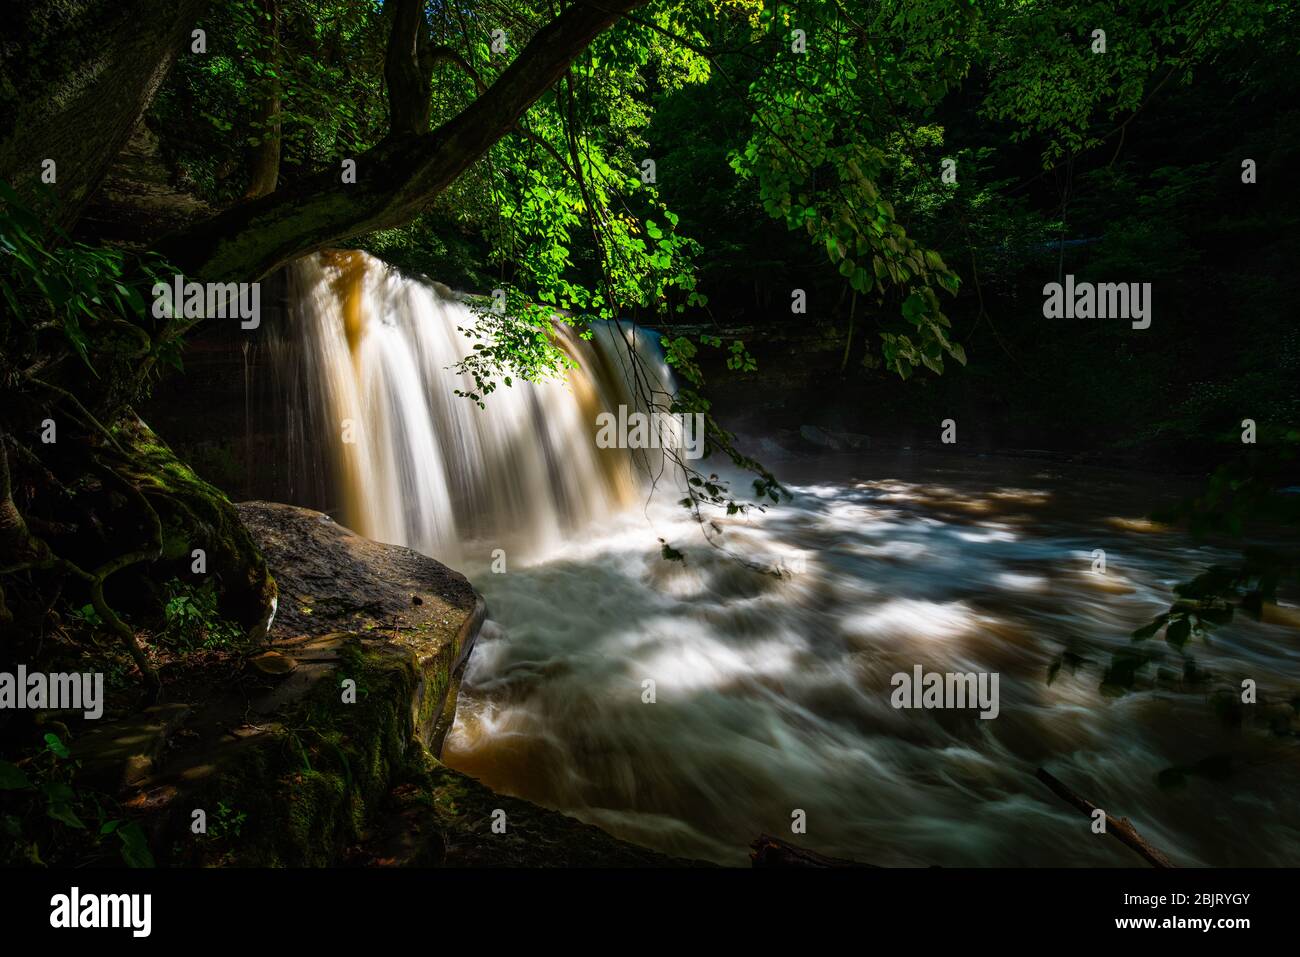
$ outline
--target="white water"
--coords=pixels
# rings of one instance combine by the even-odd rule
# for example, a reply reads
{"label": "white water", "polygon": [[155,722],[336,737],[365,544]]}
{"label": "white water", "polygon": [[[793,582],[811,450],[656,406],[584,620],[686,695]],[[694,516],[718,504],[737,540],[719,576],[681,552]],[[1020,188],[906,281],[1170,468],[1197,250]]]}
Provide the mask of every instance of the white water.
{"label": "white water", "polygon": [[[761,832],[791,836],[791,812],[805,810],[808,834],[792,838],[823,852],[887,865],[1142,866],[1142,860],[1112,838],[1093,836],[1083,818],[1033,778],[1039,765],[1138,829],[1181,865],[1293,864],[1300,852],[1295,744],[1259,726],[1229,727],[1215,714],[1214,695],[1234,695],[1247,675],[1285,715],[1300,669],[1295,629],[1242,621],[1187,649],[1214,677],[1202,685],[1183,682],[1184,658],[1157,639],[1134,692],[1113,697],[1099,688],[1111,654],[1131,647],[1129,632],[1169,606],[1172,585],[1228,554],[1196,548],[1174,535],[1128,531],[1109,519],[1141,516],[1124,505],[1153,491],[1123,475],[1072,476],[1047,467],[948,459],[943,470],[899,458],[830,457],[803,465],[820,479],[798,486],[795,503],[726,527],[730,547],[750,558],[788,564],[792,552],[804,555],[804,572],[780,579],[745,569],[698,542],[697,532],[669,506],[652,508],[648,525],[687,553],[684,565],[661,561],[644,517],[630,514],[608,530],[507,576],[477,575],[500,627],[484,634],[471,662],[445,759],[490,784],[563,809],[632,840],[676,853],[743,865],[748,843]],[[985,722],[970,711],[907,711],[890,707],[891,676],[920,664],[927,671],[1000,673],[1001,714]],[[1225,781],[1192,776],[1182,788],[1161,789],[1157,773],[1219,754],[1232,755],[1233,773]],[[1047,682],[1051,661],[1069,644],[1089,660]],[[1092,549],[1109,551],[1107,575],[1092,574]],[[656,681],[657,703],[641,703],[642,681]]]}
{"label": "white water", "polygon": [[[562,329],[561,345],[580,365],[566,379],[496,388],[485,412],[454,391],[473,391],[472,380],[449,371],[477,342],[462,331],[479,321],[469,308],[446,289],[408,279],[364,253],[324,254],[297,262],[290,273],[293,333],[280,341],[277,362],[295,397],[306,394],[305,407],[297,411],[308,440],[326,453],[306,466],[329,469],[341,520],[371,539],[407,545],[452,563],[500,548],[512,557],[555,546],[569,535],[632,504],[638,495],[631,462],[621,453],[597,449],[591,437],[595,411],[630,401],[622,381],[629,350],[612,350],[608,331],[589,344]],[[650,374],[666,374],[649,340],[632,338]]]}
{"label": "white water", "polygon": [[[1214,702],[1251,676],[1271,703],[1293,693],[1300,667],[1295,628],[1241,621],[1186,649],[1212,677],[1200,684],[1184,680],[1184,657],[1156,639],[1144,645],[1156,655],[1129,694],[1102,693],[1101,677],[1113,654],[1132,647],[1127,633],[1169,605],[1172,585],[1212,561],[1231,557],[1134,523],[1163,491],[1140,477],[949,458],[936,467],[904,457],[829,458],[801,463],[794,504],[721,523],[728,549],[754,562],[801,570],[778,577],[747,568],[705,544],[670,489],[647,504],[624,459],[609,463],[593,449],[594,413],[626,400],[612,341],[584,354],[586,371],[561,384],[497,391],[484,411],[453,395],[447,368],[472,347],[454,328],[468,317],[447,295],[366,264],[359,301],[320,262],[299,266],[304,339],[321,392],[310,418],[330,425],[359,415],[365,437],[352,451],[333,444],[340,482],[353,483],[343,518],[373,537],[410,544],[460,567],[486,596],[492,616],[473,653],[443,759],[493,786],[566,811],[629,839],[675,853],[744,864],[748,843],[762,831],[789,836],[792,810],[806,811],[807,833],[793,839],[826,853],[887,864],[1140,866],[1141,860],[1046,790],[1032,775],[1040,764],[1116,817],[1128,817],[1178,864],[1293,864],[1300,850],[1295,744],[1250,720],[1232,728],[1217,717]],[[1002,713],[988,722],[971,712],[894,710],[889,678],[918,664],[930,671],[998,671]],[[1224,753],[1233,759],[1227,780],[1193,775],[1178,789],[1157,786],[1159,771]],[[1047,681],[1051,661],[1068,646],[1087,660]],[[348,342],[348,302],[364,304],[360,339]],[[508,573],[491,572],[489,545],[507,547]],[[660,538],[686,552],[683,564],[661,559]],[[1092,574],[1092,550],[1107,549],[1108,574]],[[655,681],[656,703],[643,702],[645,680]]]}

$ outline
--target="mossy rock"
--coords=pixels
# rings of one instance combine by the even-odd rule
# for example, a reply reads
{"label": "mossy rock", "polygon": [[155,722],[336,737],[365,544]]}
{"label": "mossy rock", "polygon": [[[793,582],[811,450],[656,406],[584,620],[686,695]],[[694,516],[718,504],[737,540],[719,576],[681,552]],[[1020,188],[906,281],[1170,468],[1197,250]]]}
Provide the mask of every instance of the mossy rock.
{"label": "mossy rock", "polygon": [[121,472],[137,484],[156,510],[163,528],[163,553],[161,563],[175,566],[169,570],[185,578],[192,577],[192,551],[202,549],[205,555],[206,573],[216,584],[221,613],[242,626],[247,644],[254,645],[263,641],[277,602],[277,587],[260,550],[244,526],[235,507],[220,490],[198,477],[144,422],[135,417],[114,428],[114,435],[129,459]]}
{"label": "mossy rock", "polygon": [[[348,845],[360,839],[363,825],[403,764],[413,738],[409,707],[419,680],[412,663],[384,648],[367,648],[360,634],[343,639],[337,664],[304,695],[268,717],[256,717],[255,723],[215,737],[193,752],[181,756],[144,785],[135,805],[148,810],[152,844],[160,849],[160,863],[207,866],[324,866],[337,862]],[[209,824],[207,835],[194,835],[189,827],[196,807],[205,811]],[[224,806],[240,826],[212,826]],[[343,681],[356,682],[355,704],[344,698]],[[165,804],[150,801],[150,795],[168,794]]]}

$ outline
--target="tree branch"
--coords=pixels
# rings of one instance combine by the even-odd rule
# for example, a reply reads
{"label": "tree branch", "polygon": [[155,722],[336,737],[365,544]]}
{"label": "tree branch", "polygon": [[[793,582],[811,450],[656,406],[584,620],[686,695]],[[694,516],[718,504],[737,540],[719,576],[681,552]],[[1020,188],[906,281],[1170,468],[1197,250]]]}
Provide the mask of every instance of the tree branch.
{"label": "tree branch", "polygon": [[461,54],[453,48],[448,46],[437,46],[430,51],[430,59],[433,66],[441,62],[452,62],[473,79],[477,91],[480,95],[486,92],[488,88],[470,62]]}
{"label": "tree branch", "polygon": [[647,0],[578,0],[538,32],[497,80],[462,112],[436,130],[425,134],[395,133],[357,158],[357,183],[343,184],[338,170],[327,170],[266,197],[231,209],[203,223],[163,240],[160,251],[190,274],[211,281],[253,281],[297,257],[353,236],[409,222],[501,138],[511,132],[526,111],[562,77],[572,61],[601,33]]}
{"label": "tree branch", "polygon": [[[1175,867],[1164,854],[1146,841],[1126,818],[1118,819],[1105,813],[1106,833],[1113,836],[1139,854],[1153,866],[1159,868],[1170,868]],[[1077,794],[1040,766],[1035,775],[1056,794],[1085,815],[1091,817],[1098,808],[1093,804]]]}

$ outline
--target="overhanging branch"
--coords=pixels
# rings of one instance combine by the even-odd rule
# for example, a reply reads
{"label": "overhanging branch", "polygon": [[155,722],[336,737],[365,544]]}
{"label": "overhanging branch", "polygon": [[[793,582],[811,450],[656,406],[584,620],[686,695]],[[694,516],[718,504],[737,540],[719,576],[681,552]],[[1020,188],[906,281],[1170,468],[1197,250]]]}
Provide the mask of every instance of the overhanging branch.
{"label": "overhanging branch", "polygon": [[343,184],[338,170],[323,171],[273,195],[230,209],[214,218],[164,240],[161,251],[191,275],[212,281],[255,280],[294,258],[352,236],[409,222],[501,138],[510,133],[527,110],[559,81],[574,59],[601,33],[647,0],[578,0],[538,32],[500,76],[462,112],[436,130],[422,134],[396,132],[357,158],[357,183]]}

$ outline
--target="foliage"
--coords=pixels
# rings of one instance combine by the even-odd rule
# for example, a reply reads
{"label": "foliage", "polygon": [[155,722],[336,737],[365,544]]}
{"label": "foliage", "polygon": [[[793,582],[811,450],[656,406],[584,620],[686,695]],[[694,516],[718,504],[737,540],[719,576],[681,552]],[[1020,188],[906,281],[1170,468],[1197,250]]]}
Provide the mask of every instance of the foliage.
{"label": "foliage", "polygon": [[[766,214],[784,221],[788,229],[805,231],[857,294],[873,294],[882,303],[887,289],[901,290],[903,324],[880,333],[886,366],[906,379],[921,364],[941,374],[945,354],[965,363],[964,349],[948,337],[951,323],[941,310],[935,288],[955,294],[959,280],[936,251],[925,249],[909,236],[879,185],[886,171],[900,162],[901,139],[890,145],[887,134],[894,102],[874,47],[862,47],[861,34],[872,29],[835,9],[817,12],[811,22],[800,19],[809,8],[778,9],[760,18],[770,28],[766,44],[772,65],[762,70],[750,86],[753,132],[746,146],[732,155],[732,167],[743,177],[755,179]],[[783,47],[796,20],[809,23],[812,32],[806,53]],[[926,93],[938,96],[951,77],[940,69]],[[899,74],[907,72],[899,64],[891,64]]]}
{"label": "foliage", "polygon": [[[183,127],[186,135],[164,137],[164,145],[181,172],[182,183],[215,204],[239,199],[249,184],[249,154],[269,133],[280,136],[283,181],[358,152],[382,135],[387,113],[379,80],[386,34],[379,3],[319,3],[308,0],[275,0],[281,22],[278,39],[268,31],[268,5],[257,0],[228,0],[212,5],[200,24],[209,43],[206,55],[181,57],[153,106],[155,122],[164,129]],[[262,104],[272,95],[278,96],[280,109],[271,119],[262,119]]]}
{"label": "foliage", "polygon": [[237,839],[240,835],[244,824],[248,817],[247,812],[237,811],[223,801],[219,801],[212,820],[208,822],[208,837],[217,841]]}
{"label": "foliage", "polygon": [[243,630],[220,613],[215,586],[210,579],[196,586],[173,578],[165,584],[164,630],[157,636],[161,642],[181,652],[202,648],[212,649],[237,644],[243,636]]}
{"label": "foliage", "polygon": [[[176,271],[156,255],[77,243],[51,225],[50,211],[29,209],[7,185],[0,184],[0,247],[9,253],[0,264],[0,290],[9,306],[0,317],[0,382],[5,390],[0,412],[0,540],[3,553],[0,621],[7,623],[16,615],[10,600],[18,597],[18,613],[44,620],[65,595],[91,632],[101,628],[121,642],[148,686],[156,692],[159,679],[135,629],[122,618],[106,591],[106,583],[124,569],[179,558],[174,549],[192,536],[202,538],[215,563],[225,564],[235,556],[246,565],[217,580],[226,598],[251,586],[254,604],[263,605],[272,586],[262,561],[225,500],[186,469],[131,411],[166,365],[179,365],[179,345],[196,320],[165,315],[145,304],[156,283],[169,281]],[[38,640],[44,625],[25,630]]]}
{"label": "foliage", "polygon": [[[1043,1],[997,7],[983,40],[989,61],[1004,67],[995,77],[982,110],[992,119],[1012,121],[1012,140],[1043,139],[1043,163],[1050,166],[1065,157],[1097,147],[1114,135],[1118,120],[1139,112],[1153,93],[1152,77],[1162,86],[1171,80],[1185,81],[1198,63],[1222,47],[1259,38],[1269,31],[1271,17],[1284,6],[1265,0],[1206,0],[1185,4],[1144,2],[1116,5],[1101,2],[1062,4]],[[1105,53],[1096,52],[1095,30],[1105,28]]]}
{"label": "foliage", "polygon": [[[179,368],[179,334],[169,333],[152,340],[138,322],[146,316],[146,292],[167,274],[166,263],[151,254],[137,256],[117,249],[74,242],[20,200],[8,183],[0,182],[0,247],[7,255],[0,273],[0,291],[8,308],[0,325],[0,334],[10,348],[6,349],[7,363],[18,368],[30,361],[44,375],[61,361],[60,354],[41,341],[42,334],[61,333],[66,354],[75,355],[92,375],[113,382],[117,365],[142,363],[147,372],[156,370],[159,362]],[[149,380],[149,374],[120,378],[133,383],[135,390],[121,397],[131,402]]]}
{"label": "foliage", "polygon": [[144,831],[138,823],[125,819],[111,797],[76,786],[75,775],[80,766],[58,734],[49,731],[43,735],[43,748],[15,763],[0,758],[0,831],[8,840],[0,843],[0,862],[10,866],[17,864],[42,866],[70,852],[93,859],[113,850],[128,867],[152,867],[154,862]]}

